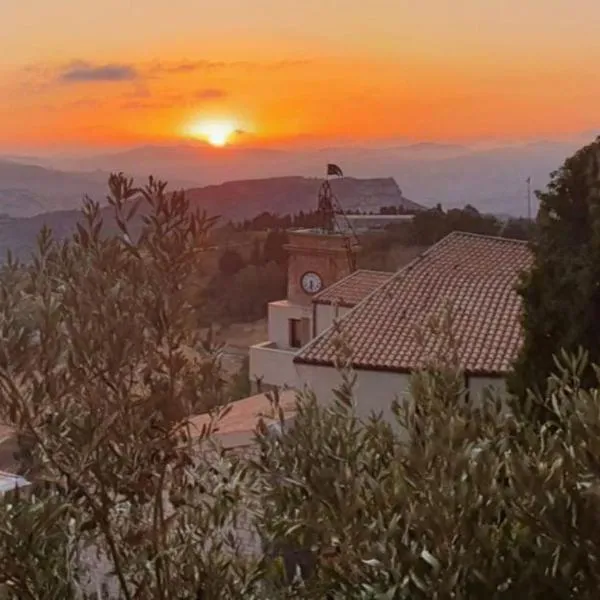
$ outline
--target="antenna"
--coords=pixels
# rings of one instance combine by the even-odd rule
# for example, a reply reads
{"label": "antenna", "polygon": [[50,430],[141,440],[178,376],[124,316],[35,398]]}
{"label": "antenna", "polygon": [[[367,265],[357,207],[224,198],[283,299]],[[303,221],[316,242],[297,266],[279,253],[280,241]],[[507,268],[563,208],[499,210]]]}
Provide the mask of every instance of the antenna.
{"label": "antenna", "polygon": [[331,164],[327,164],[326,178],[321,185],[318,196],[318,211],[321,215],[321,229],[327,233],[333,233],[338,232],[342,234],[346,251],[350,272],[356,271],[356,258],[355,247],[361,244],[353,228],[351,223],[334,193],[328,178],[332,174],[343,178],[343,172],[337,165]]}
{"label": "antenna", "polygon": [[528,220],[531,221],[531,177],[529,176],[526,181],[527,181],[527,200]]}

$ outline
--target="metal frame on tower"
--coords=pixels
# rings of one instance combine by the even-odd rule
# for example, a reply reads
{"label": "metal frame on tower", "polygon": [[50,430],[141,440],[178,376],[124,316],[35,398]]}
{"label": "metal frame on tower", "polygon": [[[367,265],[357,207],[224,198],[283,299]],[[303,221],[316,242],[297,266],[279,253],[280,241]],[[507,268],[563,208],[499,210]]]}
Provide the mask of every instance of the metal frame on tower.
{"label": "metal frame on tower", "polygon": [[334,193],[329,180],[330,173],[334,171],[338,176],[343,177],[341,170],[335,165],[328,165],[326,173],[326,177],[319,190],[318,199],[318,211],[321,215],[321,229],[326,233],[332,234],[336,233],[340,234],[343,238],[347,256],[350,272],[356,271],[356,253],[354,249],[361,244],[359,239],[350,221],[347,217],[340,202]]}

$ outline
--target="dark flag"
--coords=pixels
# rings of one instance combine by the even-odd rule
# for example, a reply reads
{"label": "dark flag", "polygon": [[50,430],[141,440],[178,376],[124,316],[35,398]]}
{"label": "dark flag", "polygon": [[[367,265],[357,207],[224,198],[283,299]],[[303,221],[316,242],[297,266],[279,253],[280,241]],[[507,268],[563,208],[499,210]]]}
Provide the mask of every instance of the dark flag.
{"label": "dark flag", "polygon": [[328,164],[327,167],[327,176],[336,176],[343,177],[343,173],[341,169],[338,165],[332,164]]}

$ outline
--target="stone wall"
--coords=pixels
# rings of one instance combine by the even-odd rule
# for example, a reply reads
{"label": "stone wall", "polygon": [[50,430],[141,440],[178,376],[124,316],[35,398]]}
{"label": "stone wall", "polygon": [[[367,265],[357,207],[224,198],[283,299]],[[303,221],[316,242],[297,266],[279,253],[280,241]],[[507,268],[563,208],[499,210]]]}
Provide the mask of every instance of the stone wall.
{"label": "stone wall", "polygon": [[310,305],[312,296],[303,291],[301,284],[301,277],[308,272],[316,272],[323,280],[323,290],[351,273],[344,237],[340,235],[330,235],[310,230],[303,230],[289,233],[289,242],[286,248],[289,253],[288,280],[288,300],[294,303]]}

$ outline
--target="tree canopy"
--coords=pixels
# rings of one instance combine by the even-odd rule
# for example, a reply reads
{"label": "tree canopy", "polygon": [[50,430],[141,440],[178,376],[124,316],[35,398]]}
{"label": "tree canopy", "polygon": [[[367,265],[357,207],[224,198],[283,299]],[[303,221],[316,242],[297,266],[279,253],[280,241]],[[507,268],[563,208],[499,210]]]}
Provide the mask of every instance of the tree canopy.
{"label": "tree canopy", "polygon": [[[0,592],[12,600],[294,600],[333,599],[464,600],[531,598],[535,600],[596,599],[600,582],[600,487],[598,463],[600,452],[600,370],[592,366],[584,352],[572,357],[563,352],[545,391],[537,400],[554,416],[554,426],[540,429],[516,410],[507,411],[504,397],[484,397],[478,407],[470,406],[452,342],[411,378],[410,397],[389,398],[395,419],[359,419],[354,394],[356,378],[341,332],[339,364],[342,384],[326,399],[306,391],[298,393],[293,421],[287,421],[274,391],[270,416],[279,425],[277,434],[258,421],[253,447],[227,452],[214,430],[225,409],[218,355],[196,325],[204,306],[190,302],[189,286],[196,286],[198,253],[203,252],[211,219],[190,211],[184,195],[167,195],[164,184],[153,180],[142,190],[120,174],[110,179],[110,202],[123,235],[104,234],[97,204],[88,201],[77,233],[60,244],[45,230],[32,264],[24,266],[9,260],[0,274],[0,409],[27,441],[21,469],[32,481],[34,494],[0,497]],[[245,287],[263,267],[264,284],[280,265],[247,266],[237,274]],[[130,236],[128,224],[140,202],[147,206],[138,236]],[[188,417],[211,407],[207,426],[194,429]],[[590,373],[589,390],[580,387],[581,373]],[[246,389],[246,373],[240,373],[240,394]]]}
{"label": "tree canopy", "polygon": [[230,248],[226,248],[221,255],[219,259],[219,269],[222,274],[226,276],[232,276],[239,272],[245,265],[243,257],[234,249]]}
{"label": "tree canopy", "polygon": [[[600,240],[600,138],[569,157],[562,167],[551,175],[551,180],[546,191],[537,192],[540,203],[535,236],[531,243],[534,261],[531,271],[524,275],[519,291],[523,301],[524,315],[523,319],[524,343],[511,380],[511,388],[522,398],[527,387],[543,390],[548,376],[555,370],[554,357],[562,349],[574,353],[581,347],[589,353],[591,363],[598,363],[600,356]],[[581,385],[587,385],[596,380],[590,366],[581,375]]]}

